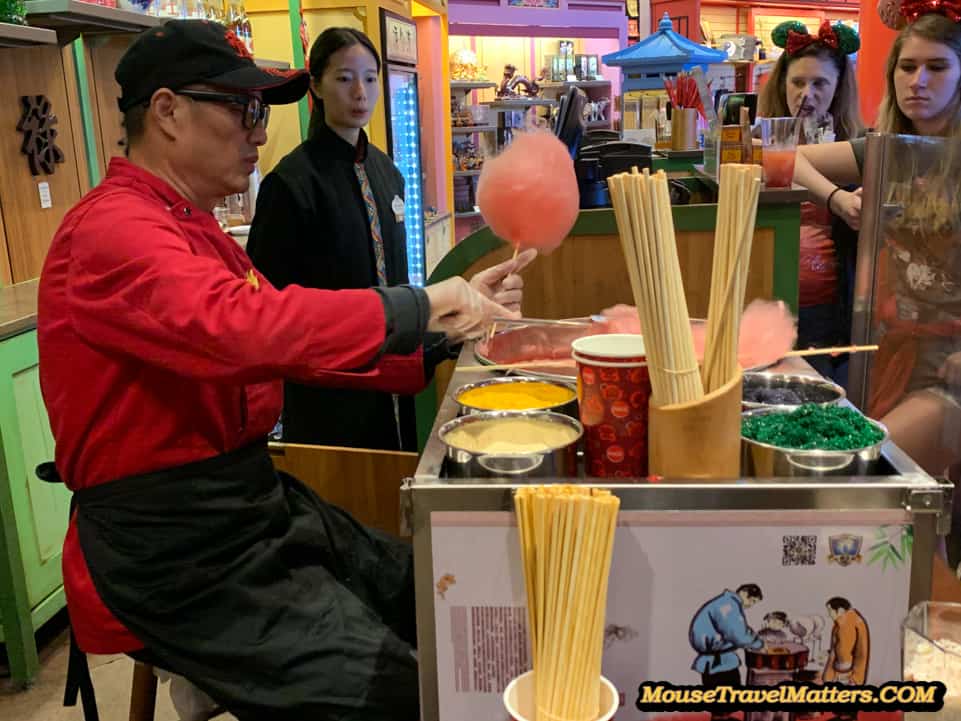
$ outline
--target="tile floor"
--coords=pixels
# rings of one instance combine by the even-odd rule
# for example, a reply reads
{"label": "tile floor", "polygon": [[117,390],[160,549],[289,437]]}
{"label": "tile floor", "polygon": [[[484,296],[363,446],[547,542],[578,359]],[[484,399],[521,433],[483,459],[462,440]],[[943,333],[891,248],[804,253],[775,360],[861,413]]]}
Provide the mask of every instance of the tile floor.
{"label": "tile floor", "polygon": [[[62,702],[68,657],[69,641],[65,617],[58,616],[49,622],[38,636],[40,644],[41,670],[33,684],[27,690],[18,690],[13,687],[0,658],[0,718],[4,721],[82,721],[83,715],[80,705],[64,709]],[[124,655],[113,656],[92,656],[88,659],[95,688],[101,721],[128,721],[130,690],[134,662]],[[158,685],[158,694],[155,721],[178,721],[179,717],[172,706],[166,684]],[[217,721],[233,721],[233,716],[223,715]]]}

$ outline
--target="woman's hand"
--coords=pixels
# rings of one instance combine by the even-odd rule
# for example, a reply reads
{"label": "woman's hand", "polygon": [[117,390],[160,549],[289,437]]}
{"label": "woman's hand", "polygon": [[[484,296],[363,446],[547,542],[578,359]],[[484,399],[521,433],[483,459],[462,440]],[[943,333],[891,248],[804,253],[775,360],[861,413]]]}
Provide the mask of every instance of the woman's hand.
{"label": "woman's hand", "polygon": [[862,188],[858,188],[855,192],[849,192],[844,190],[840,190],[835,193],[831,199],[831,206],[829,209],[844,221],[854,230],[859,230],[861,213],[862,197]]}
{"label": "woman's hand", "polygon": [[938,375],[950,386],[961,386],[961,352],[956,352],[947,357],[939,370]]}
{"label": "woman's hand", "polygon": [[430,317],[428,325],[428,331],[445,333],[452,344],[468,339],[480,337],[496,317],[519,318],[519,312],[508,309],[490,299],[472,287],[467,281],[460,277],[455,277],[424,288],[430,301]]}
{"label": "woman's hand", "polygon": [[528,249],[518,255],[516,259],[508,260],[475,274],[470,281],[470,285],[479,293],[510,310],[520,312],[524,282],[519,272],[531,262],[537,255],[537,251],[533,249]]}

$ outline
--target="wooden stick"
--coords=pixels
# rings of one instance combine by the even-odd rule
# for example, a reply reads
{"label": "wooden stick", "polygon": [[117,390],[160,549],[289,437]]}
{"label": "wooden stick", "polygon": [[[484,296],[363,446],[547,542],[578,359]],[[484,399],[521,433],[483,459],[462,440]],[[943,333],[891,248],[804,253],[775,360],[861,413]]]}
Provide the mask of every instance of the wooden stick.
{"label": "wooden stick", "polygon": [[793,350],[785,354],[785,357],[804,357],[822,355],[832,355],[845,353],[873,352],[878,350],[879,345],[853,345],[849,346],[824,348],[814,348],[799,350]]}
{"label": "wooden stick", "polygon": [[729,382],[737,371],[739,332],[755,225],[760,183],[754,166],[725,165],[723,180],[732,191],[718,200],[737,204],[735,215],[739,225],[730,227],[730,210],[719,207],[719,216],[724,219],[717,227],[712,285],[712,294],[704,359],[705,391],[711,392]]}
{"label": "wooden stick", "polygon": [[[495,322],[491,324],[488,337],[488,343],[492,340],[495,334],[496,330],[497,323]],[[518,256],[519,252],[519,245],[516,245],[511,260],[516,260]]]}
{"label": "wooden stick", "polygon": [[663,171],[659,171],[658,191],[660,198],[659,208],[662,215],[662,226],[665,230],[664,246],[667,256],[670,293],[671,323],[673,327],[673,335],[677,344],[675,349],[676,365],[671,369],[674,373],[681,372],[679,379],[681,391],[677,402],[687,402],[700,399],[704,392],[698,367],[689,318],[689,312],[682,279],[673,222],[667,178]]}

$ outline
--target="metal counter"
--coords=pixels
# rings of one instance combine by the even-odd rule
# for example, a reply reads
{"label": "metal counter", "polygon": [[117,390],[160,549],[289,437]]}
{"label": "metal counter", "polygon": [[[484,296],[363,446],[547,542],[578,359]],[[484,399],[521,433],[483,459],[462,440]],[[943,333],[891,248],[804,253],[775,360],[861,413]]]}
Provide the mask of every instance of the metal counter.
{"label": "metal counter", "polygon": [[[891,528],[900,524],[914,532],[910,559],[904,559],[903,580],[894,582],[897,589],[909,585],[893,615],[930,596],[932,560],[938,535],[947,533],[950,517],[950,485],[931,478],[892,443],[886,443],[883,452],[883,475],[864,477],[839,477],[807,480],[772,478],[737,478],[724,482],[696,482],[638,479],[636,483],[612,484],[600,479],[578,479],[597,487],[608,488],[620,498],[622,525],[641,524],[664,526],[663,535],[674,519],[693,518],[696,526],[722,525],[736,529],[745,518],[746,527],[791,523],[834,529],[837,524]],[[458,718],[487,718],[498,701],[496,687],[504,681],[500,678],[484,693],[458,691],[459,707],[439,698],[438,649],[443,651],[441,662],[443,685],[451,685],[447,642],[438,647],[438,622],[448,623],[437,607],[443,597],[462,592],[471,581],[462,576],[438,577],[445,569],[434,567],[438,556],[451,553],[448,542],[443,549],[434,544],[438,519],[445,519],[446,528],[464,518],[461,537],[470,539],[470,527],[483,525],[486,518],[496,526],[507,526],[513,512],[512,492],[517,483],[444,478],[444,446],[437,436],[438,427],[458,414],[452,394],[460,386],[494,374],[456,371],[413,479],[406,480],[401,497],[402,515],[413,535],[422,711],[423,721],[437,721]],[[474,580],[494,587],[507,565],[515,564],[502,583],[515,585],[520,555],[517,545],[490,544],[491,534],[478,531],[476,546],[490,545],[491,577]],[[465,347],[457,366],[475,365],[471,349]],[[505,606],[523,605],[523,582]],[[860,556],[847,559],[863,573],[869,569]],[[887,631],[872,629],[883,649]],[[884,673],[884,661],[872,650],[878,672]],[[643,637],[631,653],[642,654],[647,641]],[[616,597],[618,582],[612,569],[611,597]],[[476,558],[477,573],[487,566],[482,554]],[[816,573],[837,574],[839,570],[831,566]],[[654,625],[651,633],[659,633],[660,623]],[[626,705],[632,707],[632,700],[627,692]],[[709,554],[712,550],[704,547],[698,553]],[[523,658],[511,667],[523,667]],[[445,583],[460,583],[445,590]],[[833,549],[837,533],[829,539]],[[471,673],[477,675],[476,658]],[[692,676],[686,683],[699,682]]]}

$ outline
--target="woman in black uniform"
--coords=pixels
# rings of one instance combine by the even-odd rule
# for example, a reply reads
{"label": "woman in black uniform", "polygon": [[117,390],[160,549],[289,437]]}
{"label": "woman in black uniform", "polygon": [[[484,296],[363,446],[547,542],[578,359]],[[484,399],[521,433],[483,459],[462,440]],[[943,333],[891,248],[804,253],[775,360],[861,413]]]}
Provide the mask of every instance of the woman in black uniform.
{"label": "woman in black uniform", "polygon": [[[283,159],[261,184],[247,250],[255,266],[279,289],[291,284],[317,288],[340,289],[408,284],[402,176],[388,156],[370,143],[364,130],[380,94],[380,58],[369,37],[352,28],[328,28],[314,41],[309,58],[313,109],[308,139]],[[283,439],[288,442],[400,450],[417,450],[413,398],[371,391],[316,388],[288,382],[284,388]],[[513,310],[519,305],[522,280],[514,273],[534,257],[534,252],[482,272],[470,282],[479,290]],[[438,334],[425,343],[425,367],[429,369],[452,355],[444,336]]]}

